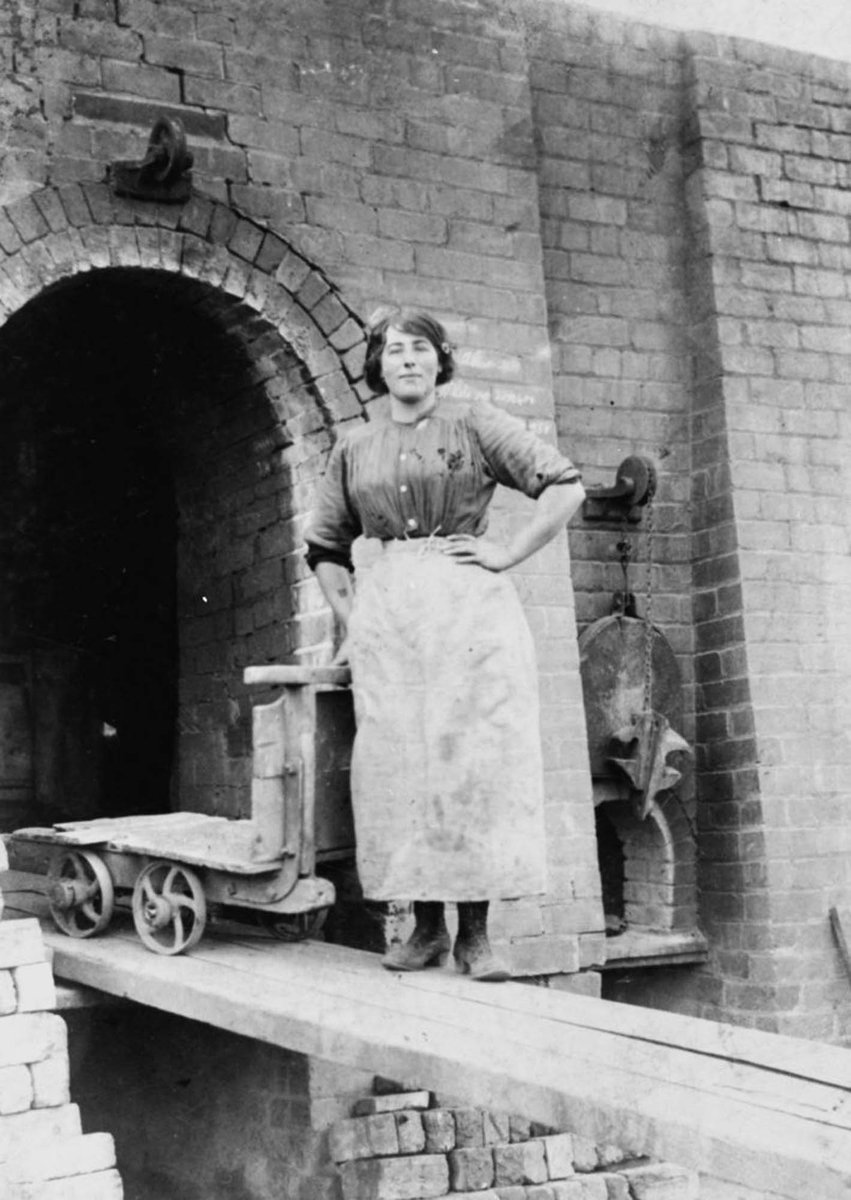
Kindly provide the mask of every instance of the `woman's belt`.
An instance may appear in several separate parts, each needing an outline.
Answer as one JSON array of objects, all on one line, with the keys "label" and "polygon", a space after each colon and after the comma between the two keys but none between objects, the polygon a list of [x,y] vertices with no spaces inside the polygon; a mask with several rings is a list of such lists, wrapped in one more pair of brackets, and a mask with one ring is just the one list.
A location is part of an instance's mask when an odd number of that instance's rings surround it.
[{"label": "woman's belt", "polygon": [[382,540],[380,543],[383,553],[410,553],[425,554],[431,552],[442,553],[450,541],[449,537],[432,534]]}]

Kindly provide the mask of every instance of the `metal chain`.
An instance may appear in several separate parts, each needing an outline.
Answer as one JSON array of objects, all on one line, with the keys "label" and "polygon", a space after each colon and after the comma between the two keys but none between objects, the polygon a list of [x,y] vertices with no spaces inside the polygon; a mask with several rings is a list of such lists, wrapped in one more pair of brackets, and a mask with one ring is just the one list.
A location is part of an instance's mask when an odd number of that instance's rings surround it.
[{"label": "metal chain", "polygon": [[623,515],[620,540],[615,544],[619,554],[619,558],[622,574],[622,599],[620,610],[622,614],[628,615],[630,590],[629,570],[633,552],[633,546],[629,535],[628,518],[626,510]]},{"label": "metal chain", "polygon": [[646,506],[646,551],[647,557],[644,614],[644,712],[652,712],[652,682],[653,630],[652,620],[653,612],[653,588],[654,520],[654,500],[652,494]]}]

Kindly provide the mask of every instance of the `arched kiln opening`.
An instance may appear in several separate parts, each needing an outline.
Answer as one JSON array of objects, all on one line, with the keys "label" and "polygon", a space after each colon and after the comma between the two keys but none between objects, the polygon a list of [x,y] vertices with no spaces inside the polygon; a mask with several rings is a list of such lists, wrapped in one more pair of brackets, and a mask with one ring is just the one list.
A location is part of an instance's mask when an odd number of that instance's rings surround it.
[{"label": "arched kiln opening", "polygon": [[[249,724],[241,674],[246,663],[285,659],[311,635],[302,630],[304,575],[298,559],[300,513],[309,503],[306,484],[328,441],[326,424],[302,364],[274,328],[247,307],[208,286],[158,270],[111,269],[89,272],[46,290],[9,320],[0,332],[0,563],[5,582],[0,618],[0,736],[17,751],[13,771],[0,780],[0,826],[93,816],[166,811],[173,806],[242,816],[247,797]],[[299,428],[289,433],[284,415],[292,414]]]},{"label": "arched kiln opening", "polygon": [[625,928],[636,929],[671,930],[675,919],[675,848],[669,825],[661,808],[655,804],[644,821],[637,817],[628,801],[607,801],[595,809],[598,840],[598,859],[600,867],[605,917],[609,932],[615,933]]}]

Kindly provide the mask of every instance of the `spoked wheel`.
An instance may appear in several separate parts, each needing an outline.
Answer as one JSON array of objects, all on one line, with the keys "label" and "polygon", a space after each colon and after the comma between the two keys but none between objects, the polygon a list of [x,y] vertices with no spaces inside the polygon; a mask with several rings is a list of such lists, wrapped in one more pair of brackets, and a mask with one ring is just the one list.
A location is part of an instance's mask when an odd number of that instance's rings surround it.
[{"label": "spoked wheel", "polygon": [[202,885],[197,875],[187,867],[165,861],[150,863],[137,878],[132,895],[132,909],[135,928],[145,946],[157,953],[165,955],[176,955],[192,947],[201,939],[206,923],[206,902]]},{"label": "spoked wheel", "polygon": [[67,935],[78,938],[91,937],[103,931],[108,925],[114,910],[114,889],[112,879],[104,862],[97,854],[83,850],[66,850],[58,853],[51,864],[48,874],[48,897],[50,913],[57,927]]},{"label": "spoked wheel", "polygon": [[260,915],[261,923],[273,936],[282,941],[293,942],[303,941],[318,934],[324,926],[328,909],[319,909],[300,913],[288,914],[272,913]]}]

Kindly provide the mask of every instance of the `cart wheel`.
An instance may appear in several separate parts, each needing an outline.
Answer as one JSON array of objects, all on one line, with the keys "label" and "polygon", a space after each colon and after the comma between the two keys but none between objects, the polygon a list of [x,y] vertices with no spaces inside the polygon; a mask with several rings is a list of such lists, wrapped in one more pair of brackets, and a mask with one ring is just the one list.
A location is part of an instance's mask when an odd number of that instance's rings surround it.
[{"label": "cart wheel", "polygon": [[260,914],[263,925],[273,936],[280,940],[290,942],[297,942],[305,940],[318,934],[324,926],[328,909],[319,909],[300,913],[290,914],[273,913],[269,914]]},{"label": "cart wheel", "polygon": [[112,879],[104,862],[97,854],[83,850],[60,851],[52,861],[48,875],[48,895],[50,913],[57,927],[67,935],[78,938],[91,937],[103,931],[108,925],[114,910],[114,889]]},{"label": "cart wheel", "polygon": [[206,923],[206,902],[202,885],[196,873],[181,865],[165,861],[157,861],[146,866],[137,878],[132,895],[132,909],[135,928],[144,945],[154,952],[165,955],[176,955],[191,948],[201,939]]}]

